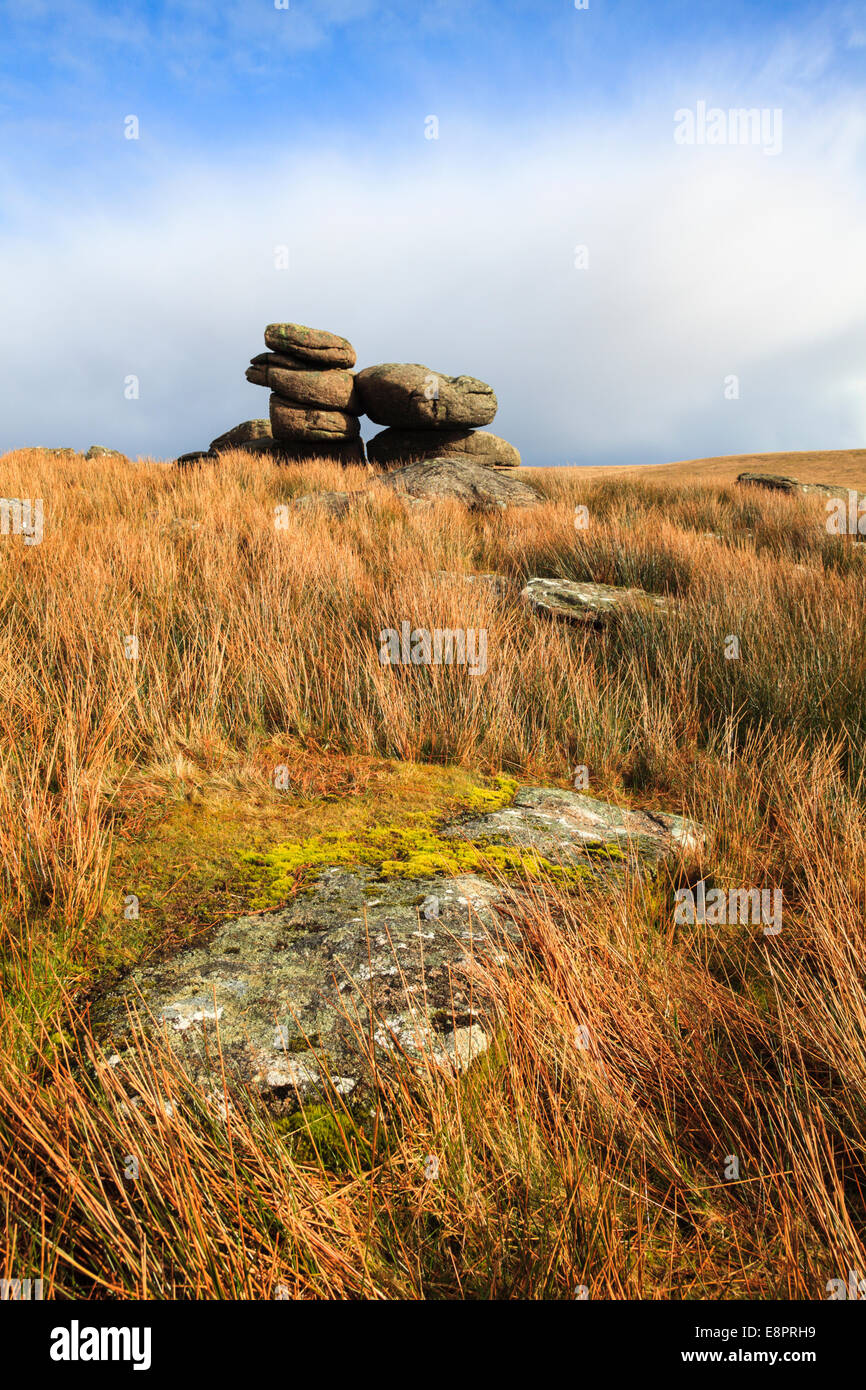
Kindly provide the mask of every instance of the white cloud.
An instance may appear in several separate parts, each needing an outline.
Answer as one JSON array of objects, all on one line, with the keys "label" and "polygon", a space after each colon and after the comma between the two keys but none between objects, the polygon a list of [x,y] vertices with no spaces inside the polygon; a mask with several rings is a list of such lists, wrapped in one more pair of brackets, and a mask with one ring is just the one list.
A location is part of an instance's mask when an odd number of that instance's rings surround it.
[{"label": "white cloud", "polygon": [[[859,174],[863,123],[843,105],[803,117],[787,110],[783,153],[770,159],[754,148],[682,148],[673,143],[673,110],[658,102],[642,116],[521,138],[503,130],[446,132],[408,154],[306,149],[288,155],[272,147],[229,167],[177,168],[123,204],[97,188],[82,207],[18,193],[17,222],[27,213],[28,236],[0,236],[4,313],[0,369],[5,388],[0,446],[102,444],[167,457],[199,446],[241,419],[267,414],[267,393],[243,380],[248,357],[262,349],[262,327],[271,320],[292,319],[341,332],[355,342],[361,366],[384,360],[421,361],[442,372],[478,374],[496,387],[501,407],[493,427],[519,446],[526,462],[648,461],[775,448],[850,447],[866,438],[862,333],[866,318],[866,283],[862,274],[866,194]],[[142,381],[139,401],[124,400],[123,379],[132,372]],[[290,271],[273,269],[273,248],[290,246]],[[740,377],[740,400],[724,400],[724,377]],[[574,246],[589,247],[589,269],[574,269]]]}]

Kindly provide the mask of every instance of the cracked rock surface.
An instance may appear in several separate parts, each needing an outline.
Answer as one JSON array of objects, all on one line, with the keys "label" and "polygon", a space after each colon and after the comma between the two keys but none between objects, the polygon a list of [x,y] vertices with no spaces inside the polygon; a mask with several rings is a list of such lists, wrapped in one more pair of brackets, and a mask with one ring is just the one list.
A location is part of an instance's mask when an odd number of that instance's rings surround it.
[{"label": "cracked rock surface", "polygon": [[[443,831],[443,836],[495,843],[509,843],[533,850],[551,861],[600,868],[605,865],[605,851],[618,850],[628,858],[653,862],[702,847],[704,836],[701,827],[686,818],[669,813],[640,811],[622,808],[578,792],[553,788],[525,787],[518,792],[510,806],[475,817],[466,818]],[[623,863],[617,856],[612,863]]]}]

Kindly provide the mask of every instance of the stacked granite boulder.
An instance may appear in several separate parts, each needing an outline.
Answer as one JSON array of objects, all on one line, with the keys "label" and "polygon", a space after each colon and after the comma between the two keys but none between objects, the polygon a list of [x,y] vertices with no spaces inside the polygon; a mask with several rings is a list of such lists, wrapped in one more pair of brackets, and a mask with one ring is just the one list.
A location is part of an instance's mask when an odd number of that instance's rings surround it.
[{"label": "stacked granite boulder", "polygon": [[264,331],[266,350],[252,358],[245,374],[248,382],[270,389],[269,417],[244,421],[215,438],[207,450],[180,456],[178,464],[213,460],[231,449],[297,461],[317,455],[347,464],[365,462],[359,415],[364,414],[383,428],[366,446],[370,461],[387,470],[420,461],[454,458],[466,464],[502,469],[518,467],[521,455],[513,445],[482,428],[494,419],[498,403],[491,386],[471,376],[446,376],[420,364],[383,363],[355,373],[356,352],[345,337],[294,323],[272,323]]},{"label": "stacked granite boulder", "polygon": [[449,377],[420,364],[385,363],[362,370],[353,378],[361,409],[375,423],[388,427],[368,441],[367,451],[370,461],[386,467],[422,459],[456,456],[490,467],[510,468],[520,464],[520,454],[510,443],[477,427],[489,424],[497,411],[497,399],[490,385],[470,376]]},{"label": "stacked granite boulder", "polygon": [[354,373],[350,370],[357,358],[349,341],[335,334],[293,323],[274,323],[267,326],[264,336],[268,351],[253,357],[246,373],[247,381],[270,389],[269,418],[246,421],[211,442],[212,454],[239,448],[248,452],[292,458],[325,457],[345,463],[363,463],[364,457]]}]

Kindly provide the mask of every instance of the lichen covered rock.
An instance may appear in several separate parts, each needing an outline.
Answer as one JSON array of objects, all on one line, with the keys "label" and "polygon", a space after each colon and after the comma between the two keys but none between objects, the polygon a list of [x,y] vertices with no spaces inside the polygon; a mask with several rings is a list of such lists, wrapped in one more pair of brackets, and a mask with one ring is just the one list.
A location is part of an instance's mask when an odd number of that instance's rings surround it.
[{"label": "lichen covered rock", "polygon": [[476,963],[505,930],[492,908],[500,890],[479,877],[380,882],[368,870],[334,867],[323,872],[313,894],[280,911],[241,917],[220,927],[207,947],[183,951],[166,963],[138,968],[120,991],[97,1008],[96,1023],[120,1058],[133,1037],[128,1011],[136,1012],[147,1029],[163,1037],[196,1083],[208,1092],[221,1087],[220,1048],[230,1085],[252,1090],[276,1113],[289,1113],[301,1100],[326,1098],[331,1088],[357,1102],[370,1085],[370,1068],[402,1055],[414,1064],[463,1069],[487,1047],[488,1036],[474,986]]},{"label": "lichen covered rock", "polygon": [[264,440],[273,442],[270,423],[269,419],[253,419],[238,424],[211,441],[210,450],[218,452],[239,447],[255,441]]},{"label": "lichen covered rock", "polygon": [[246,372],[246,379],[253,384],[265,386],[282,398],[294,404],[318,406],[358,413],[360,406],[354,383],[354,375],[350,370],[333,369],[319,370],[290,368],[274,363],[264,363],[250,366]]},{"label": "lichen covered rock", "polygon": [[507,471],[489,468],[460,455],[416,461],[384,475],[379,484],[407,498],[425,502],[448,498],[462,502],[471,510],[485,512],[515,506],[523,507],[538,505],[542,499],[533,488]]},{"label": "lichen covered rock", "polygon": [[272,393],[269,402],[269,409],[272,431],[275,439],[289,442],[306,441],[330,441],[357,438],[360,432],[358,416],[344,411],[297,406]]},{"label": "lichen covered rock", "polygon": [[95,1006],[93,1021],[107,1051],[131,1063],[140,1026],[163,1039],[205,1094],[222,1094],[222,1064],[232,1092],[252,1091],[278,1114],[289,1114],[302,1102],[325,1103],[335,1092],[364,1108],[373,1098],[374,1072],[383,1075],[399,1059],[413,1067],[463,1070],[487,1048],[495,1022],[485,989],[485,963],[521,941],[512,913],[500,910],[507,896],[524,892],[530,880],[550,879],[574,890],[645,866],[653,872],[660,862],[701,847],[701,828],[677,815],[627,810],[572,791],[542,787],[522,788],[500,776],[494,786],[475,792],[464,815],[446,827],[417,814],[411,826],[373,825],[358,839],[335,829],[243,856],[251,863],[250,896],[260,910],[221,924],[206,945],[180,951],[168,961],[140,966]]},{"label": "lichen covered rock", "polygon": [[487,383],[470,376],[451,377],[437,372],[421,364],[385,363],[361,370],[356,377],[356,387],[365,412],[375,423],[390,426],[433,429],[445,428],[460,429],[486,425],[495,417],[498,398]]},{"label": "lichen covered rock", "polygon": [[385,466],[426,458],[455,455],[489,467],[500,468],[513,468],[519,466],[521,461],[520,453],[512,444],[489,431],[466,429],[407,429],[387,428],[368,441],[367,450],[370,461]]},{"label": "lichen covered rock", "polygon": [[264,335],[266,346],[278,354],[284,354],[315,366],[343,368],[353,367],[356,360],[355,350],[345,338],[327,331],[314,329],[295,323],[273,323],[267,326]]},{"label": "lichen covered rock", "polygon": [[543,615],[582,625],[601,627],[623,610],[636,608],[648,612],[670,612],[674,601],[664,596],[650,594],[641,589],[590,582],[536,577],[529,580],[522,591],[522,597],[532,608]]},{"label": "lichen covered rock", "polygon": [[443,835],[469,839],[475,843],[488,839],[514,845],[567,865],[583,863],[599,871],[623,864],[628,859],[653,863],[701,848],[705,833],[696,823],[671,813],[639,811],[620,807],[579,792],[556,788],[526,787],[519,791],[510,805],[477,817],[471,816],[443,831]]}]

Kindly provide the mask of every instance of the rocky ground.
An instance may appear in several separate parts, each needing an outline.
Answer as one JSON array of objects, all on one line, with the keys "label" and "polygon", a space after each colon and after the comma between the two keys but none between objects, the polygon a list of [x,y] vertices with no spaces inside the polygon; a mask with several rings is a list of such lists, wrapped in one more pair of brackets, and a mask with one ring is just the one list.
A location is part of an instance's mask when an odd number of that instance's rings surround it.
[{"label": "rocky ground", "polygon": [[[498,910],[509,895],[497,866],[537,873],[541,867],[573,884],[633,872],[657,872],[661,861],[679,861],[701,848],[703,833],[677,815],[631,812],[579,793],[556,788],[525,787],[503,808],[456,821],[441,828],[444,852],[427,846],[421,855],[400,836],[376,870],[330,864],[289,908],[224,922],[206,946],[182,952],[164,964],[135,969],[122,988],[101,1000],[94,1017],[112,1063],[120,1066],[140,1024],[173,1047],[196,1084],[220,1098],[224,1065],[233,1084],[253,1091],[277,1112],[292,1111],[303,1100],[326,1101],[330,1091],[370,1105],[373,1077],[397,1054],[415,1063],[462,1070],[488,1048],[490,1026],[481,965],[517,934]],[[464,844],[490,873],[433,875],[429,867],[459,868]],[[426,874],[413,873],[413,859],[429,866]],[[495,850],[505,847],[511,852],[504,860]]]}]

